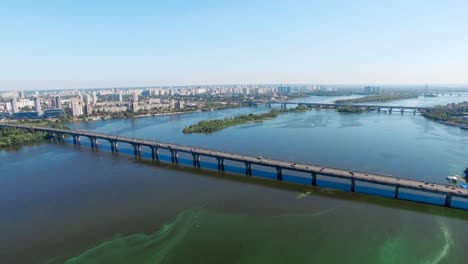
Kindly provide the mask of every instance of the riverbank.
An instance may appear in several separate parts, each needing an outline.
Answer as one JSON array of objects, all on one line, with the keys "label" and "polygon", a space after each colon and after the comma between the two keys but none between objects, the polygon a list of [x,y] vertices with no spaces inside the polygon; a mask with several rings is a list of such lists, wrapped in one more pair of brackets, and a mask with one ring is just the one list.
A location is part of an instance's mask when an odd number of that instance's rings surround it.
[{"label": "riverbank", "polygon": [[116,113],[113,115],[90,116],[84,117],[78,117],[63,119],[63,121],[68,122],[74,122],[107,120],[117,120],[124,119],[137,118],[157,116],[161,116],[178,115],[195,113],[204,112],[217,111],[222,110],[243,107],[240,105],[233,105],[231,106],[215,108],[207,108],[188,110],[184,111],[166,112],[147,113],[141,114],[137,112],[135,113],[129,111]]},{"label": "riverbank", "polygon": [[[27,144],[31,144],[43,142],[47,139],[47,134],[43,132],[32,132],[20,129],[8,128],[0,128],[0,149],[7,148],[12,148],[21,146]],[[49,127],[54,128],[69,129],[64,126],[62,122],[47,121],[27,122],[21,121],[14,124],[28,125],[42,127]]]},{"label": "riverbank", "polygon": [[289,112],[301,112],[306,111],[310,108],[303,106],[298,106],[298,107],[287,109],[274,109],[267,113],[259,114],[245,114],[230,118],[219,119],[211,120],[203,120],[193,125],[188,126],[183,129],[183,134],[198,133],[212,133],[223,129],[229,127],[248,123],[255,122],[261,122],[265,120],[276,118],[279,114]]},{"label": "riverbank", "polygon": [[394,93],[390,94],[387,94],[371,95],[359,98],[347,99],[337,100],[333,102],[339,104],[350,103],[356,103],[377,102],[385,102],[397,100],[406,99],[418,98],[419,95],[416,93]]},{"label": "riverbank", "polygon": [[444,106],[437,106],[426,109],[422,111],[422,115],[426,118],[446,125],[454,126],[466,129],[468,129],[468,102],[462,102],[464,103],[452,104],[448,104]]}]

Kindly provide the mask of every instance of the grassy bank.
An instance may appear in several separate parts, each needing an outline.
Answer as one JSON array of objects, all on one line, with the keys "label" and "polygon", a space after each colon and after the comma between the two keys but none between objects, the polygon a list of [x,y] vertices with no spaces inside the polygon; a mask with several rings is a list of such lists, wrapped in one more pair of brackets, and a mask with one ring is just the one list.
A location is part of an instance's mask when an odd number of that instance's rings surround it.
[{"label": "grassy bank", "polygon": [[[22,129],[8,128],[0,128],[0,148],[6,148],[17,147],[26,144],[30,144],[42,142],[47,139],[47,134],[43,132],[32,132],[26,131]],[[42,127],[46,127],[67,129],[61,121],[56,122],[52,121],[37,121],[25,122],[23,121],[16,124],[22,125]]]},{"label": "grassy bank", "polygon": [[454,104],[450,104],[443,106],[437,106],[428,108],[422,111],[422,115],[426,118],[444,123],[450,125],[468,125],[468,121],[463,118],[464,116],[468,116],[468,102],[464,102],[462,103]]},{"label": "grassy bank", "polygon": [[385,102],[389,101],[406,99],[417,98],[419,95],[415,93],[392,93],[390,94],[386,94],[372,95],[359,98],[349,99],[336,100],[335,103],[339,104],[348,103],[356,103],[377,102]]}]

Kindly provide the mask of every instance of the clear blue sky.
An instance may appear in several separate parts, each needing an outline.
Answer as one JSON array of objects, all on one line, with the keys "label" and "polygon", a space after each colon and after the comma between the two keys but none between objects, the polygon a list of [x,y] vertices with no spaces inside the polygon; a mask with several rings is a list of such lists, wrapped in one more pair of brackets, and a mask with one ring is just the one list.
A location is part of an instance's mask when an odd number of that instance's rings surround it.
[{"label": "clear blue sky", "polygon": [[414,0],[364,1],[308,0],[266,1],[246,0],[229,1],[201,0],[132,1],[76,0],[41,1],[0,0],[0,89],[31,89],[203,84],[270,83],[395,84],[468,83],[468,1]]}]

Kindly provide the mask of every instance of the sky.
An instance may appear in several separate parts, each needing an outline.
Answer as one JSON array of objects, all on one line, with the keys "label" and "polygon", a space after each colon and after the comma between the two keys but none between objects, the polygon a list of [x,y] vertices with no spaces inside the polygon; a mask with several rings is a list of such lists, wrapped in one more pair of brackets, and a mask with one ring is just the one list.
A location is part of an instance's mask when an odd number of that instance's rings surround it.
[{"label": "sky", "polygon": [[117,1],[98,0],[22,1],[0,0],[0,90],[25,89],[49,89],[224,84],[298,83],[329,84],[468,84],[468,1],[404,0],[356,0],[352,1],[322,0],[247,0],[225,1],[215,0]]}]

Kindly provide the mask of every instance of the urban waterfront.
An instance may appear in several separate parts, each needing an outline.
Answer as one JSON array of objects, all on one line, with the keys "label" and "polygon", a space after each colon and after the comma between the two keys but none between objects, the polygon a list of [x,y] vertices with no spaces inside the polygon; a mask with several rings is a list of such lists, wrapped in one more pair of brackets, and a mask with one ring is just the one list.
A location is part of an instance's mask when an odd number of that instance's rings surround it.
[{"label": "urban waterfront", "polygon": [[[61,263],[73,257],[68,263],[128,263],[129,259],[142,263],[166,262],[171,263],[191,261],[195,262],[254,263],[262,262],[277,263],[307,263],[311,261],[335,263],[462,263],[466,255],[463,245],[468,242],[466,224],[468,215],[465,211],[306,186],[284,184],[233,175],[222,175],[214,171],[191,169],[189,159],[186,167],[144,160],[135,162],[129,146],[121,146],[122,152],[116,156],[111,154],[104,141],[96,153],[88,147],[85,138],[81,147],[75,147],[70,143],[34,145],[17,150],[0,152],[2,173],[1,211],[2,248],[6,249],[1,257],[10,263]],[[461,174],[466,165],[468,153],[465,147],[467,131],[433,122],[418,115],[377,113],[345,114],[330,110],[312,111],[280,115],[274,120],[228,128],[210,135],[181,133],[183,128],[200,120],[227,117],[244,113],[268,111],[261,107],[176,115],[87,122],[68,124],[73,128],[143,138],[334,167],[388,174],[408,178],[444,183],[446,175]],[[336,98],[312,97],[304,101],[328,101]],[[418,104],[424,106],[426,98],[420,98]],[[441,97],[432,100],[454,100]]]},{"label": "urban waterfront", "polygon": [[219,264],[295,263],[342,264],[465,264],[468,257],[468,113],[467,47],[468,1],[255,1],[9,1],[0,6],[0,27],[4,41],[0,45],[0,171],[0,264]]}]

